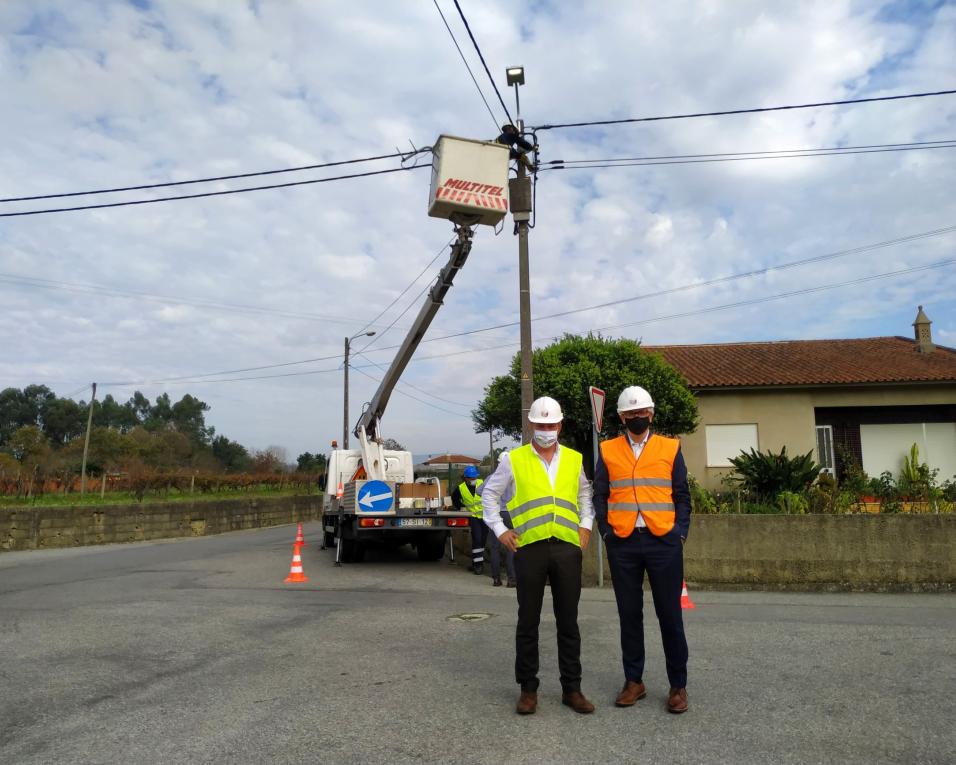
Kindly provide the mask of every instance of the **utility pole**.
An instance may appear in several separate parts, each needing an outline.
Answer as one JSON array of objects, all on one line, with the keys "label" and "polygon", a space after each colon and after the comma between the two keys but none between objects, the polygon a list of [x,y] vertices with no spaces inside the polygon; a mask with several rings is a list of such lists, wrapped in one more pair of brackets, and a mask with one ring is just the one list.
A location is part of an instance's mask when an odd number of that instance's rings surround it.
[{"label": "utility pole", "polygon": [[343,411],[343,422],[342,449],[348,449],[349,411],[349,358],[350,340],[346,335],[344,346],[344,378]]},{"label": "utility pole", "polygon": [[[534,398],[532,365],[530,289],[530,276],[528,246],[529,223],[532,210],[532,187],[523,162],[519,160],[517,164],[517,178],[509,180],[510,204],[518,238],[519,252],[519,306],[521,373],[520,384],[521,398],[522,444],[531,442],[531,428],[527,418]],[[524,126],[520,114],[519,86],[524,84],[524,67],[509,67],[506,71],[508,85],[514,86],[516,99],[516,126],[520,132]]]},{"label": "utility pole", "polygon": [[351,337],[345,337],[344,346],[344,383],[343,406],[343,428],[342,449],[349,449],[349,363],[350,345],[351,341],[361,336],[374,336],[376,331],[365,332],[359,333]]},{"label": "utility pole", "polygon": [[94,381],[92,384],[92,393],[89,408],[88,418],[81,469],[81,497],[85,495],[86,487],[86,470],[91,430],[93,411],[97,385]]}]

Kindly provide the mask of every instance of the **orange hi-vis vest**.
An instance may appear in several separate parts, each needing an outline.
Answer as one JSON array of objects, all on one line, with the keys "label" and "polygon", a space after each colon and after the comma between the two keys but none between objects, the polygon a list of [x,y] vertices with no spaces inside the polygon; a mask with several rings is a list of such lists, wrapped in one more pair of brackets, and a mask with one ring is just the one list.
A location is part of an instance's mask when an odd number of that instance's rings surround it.
[{"label": "orange hi-vis vest", "polygon": [[674,462],[680,445],[679,440],[652,434],[645,444],[639,458],[635,459],[631,443],[626,435],[600,443],[601,456],[608,470],[610,489],[608,501],[608,522],[617,537],[627,537],[634,531],[639,510],[650,532],[656,536],[663,536],[673,528],[675,523],[675,508],[673,500],[672,477]]}]

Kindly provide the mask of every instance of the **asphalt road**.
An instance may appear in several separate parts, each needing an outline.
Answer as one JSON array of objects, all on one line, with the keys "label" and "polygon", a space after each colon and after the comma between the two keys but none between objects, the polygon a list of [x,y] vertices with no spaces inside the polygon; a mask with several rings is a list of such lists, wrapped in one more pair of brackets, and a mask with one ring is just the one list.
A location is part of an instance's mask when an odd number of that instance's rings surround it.
[{"label": "asphalt road", "polygon": [[[306,585],[286,585],[294,526],[187,540],[0,554],[0,764],[45,763],[605,763],[956,763],[956,595],[863,595],[691,592],[698,609],[685,612],[691,655],[688,714],[673,717],[664,711],[667,683],[653,610],[648,599],[648,697],[629,710],[612,707],[621,680],[616,610],[610,591],[586,590],[581,605],[585,693],[599,706],[595,714],[583,717],[560,705],[552,616],[542,624],[542,682],[538,715],[519,718],[512,709],[518,692],[512,678],[515,591],[490,587],[490,580],[444,562],[423,565],[408,551],[370,556],[365,563],[333,569],[329,552],[318,551],[319,524],[308,524],[304,554]],[[457,620],[462,613],[488,615],[476,620]]]}]

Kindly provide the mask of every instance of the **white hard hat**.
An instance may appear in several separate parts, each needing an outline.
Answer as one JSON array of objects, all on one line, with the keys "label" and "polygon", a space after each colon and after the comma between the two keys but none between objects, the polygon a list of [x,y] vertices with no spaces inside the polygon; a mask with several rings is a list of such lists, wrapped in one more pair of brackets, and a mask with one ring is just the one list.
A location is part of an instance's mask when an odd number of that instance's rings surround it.
[{"label": "white hard hat", "polygon": [[555,399],[545,396],[537,399],[532,403],[528,415],[529,422],[542,424],[559,423],[563,421],[563,416],[561,408],[559,404]]},{"label": "white hard hat", "polygon": [[654,403],[649,393],[643,388],[639,386],[629,386],[622,391],[618,399],[617,408],[618,413],[649,408],[654,409]]}]

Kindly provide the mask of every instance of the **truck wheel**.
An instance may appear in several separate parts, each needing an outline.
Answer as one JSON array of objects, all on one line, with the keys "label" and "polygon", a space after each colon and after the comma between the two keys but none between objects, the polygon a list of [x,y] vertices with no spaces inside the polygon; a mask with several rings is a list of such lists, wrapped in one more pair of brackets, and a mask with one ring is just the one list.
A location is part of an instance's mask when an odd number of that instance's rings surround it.
[{"label": "truck wheel", "polygon": [[430,534],[417,543],[417,553],[419,560],[427,562],[437,561],[443,558],[446,539],[447,537],[446,532],[439,532]]}]

